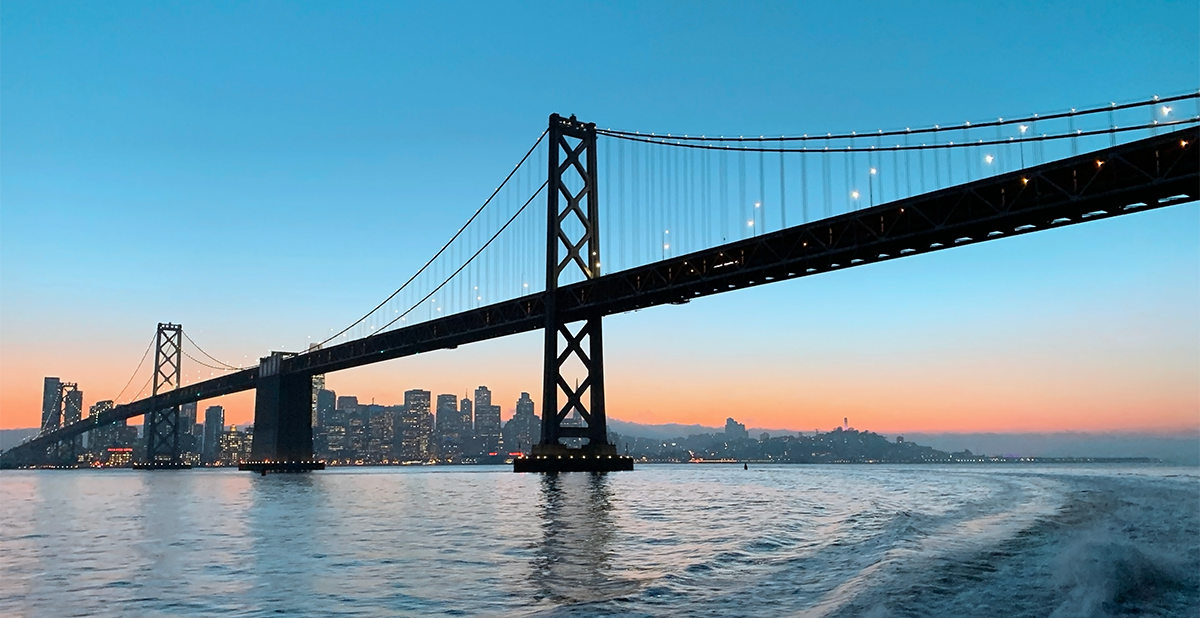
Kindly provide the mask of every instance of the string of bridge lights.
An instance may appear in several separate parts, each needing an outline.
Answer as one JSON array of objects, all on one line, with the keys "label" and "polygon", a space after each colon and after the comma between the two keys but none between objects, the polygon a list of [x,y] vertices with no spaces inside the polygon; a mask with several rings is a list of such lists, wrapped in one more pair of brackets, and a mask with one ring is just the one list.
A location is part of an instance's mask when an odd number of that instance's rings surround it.
[{"label": "string of bridge lights", "polygon": [[[994,121],[975,122],[967,121],[960,125],[936,125],[914,129],[862,132],[814,134],[770,136],[720,136],[664,134],[651,132],[627,131],[609,128],[597,129],[597,133],[612,137],[632,137],[646,139],[710,142],[778,142],[832,140],[855,140],[873,138],[916,135],[966,129],[970,130],[1014,125],[1018,125],[1022,135],[1037,122],[1068,118],[1077,118],[1102,113],[1111,113],[1123,110],[1157,105],[1162,116],[1167,116],[1175,109],[1166,103],[1200,99],[1200,91],[1189,93],[1164,97],[1154,96],[1148,99],[1122,104],[1113,102],[1109,105],[1079,110],[1071,107],[1070,111],[1045,114],[1036,114],[1014,119],[999,118]],[[1197,121],[1194,116],[1189,122]]]}]

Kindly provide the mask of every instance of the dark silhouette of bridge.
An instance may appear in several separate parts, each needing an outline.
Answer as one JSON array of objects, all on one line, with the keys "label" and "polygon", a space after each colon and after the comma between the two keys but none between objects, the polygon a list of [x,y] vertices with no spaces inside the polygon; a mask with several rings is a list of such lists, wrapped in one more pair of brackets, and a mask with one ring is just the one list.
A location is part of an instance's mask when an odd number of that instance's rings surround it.
[{"label": "dark silhouette of bridge", "polygon": [[[602,328],[604,316],[781,281],[1192,202],[1200,191],[1200,113],[1182,118],[1172,107],[1200,100],[1195,94],[1008,120],[885,132],[767,137],[700,137],[623,132],[552,114],[547,131],[465,226],[420,271],[372,311],[317,346],[300,353],[275,352],[248,369],[219,364],[228,374],[191,384],[182,384],[182,326],[161,323],[156,337],[152,394],[70,424],[45,426],[40,435],[0,455],[0,467],[63,464],[65,445],[90,430],[144,414],[147,445],[143,467],[180,467],[178,418],[182,404],[254,389],[256,394],[252,470],[313,469],[312,376],[539,329],[545,332],[541,439],[531,456],[516,460],[517,471],[632,469],[632,461],[617,454],[607,439]],[[601,186],[598,142],[602,137],[613,142],[604,153],[613,175]],[[778,192],[766,188],[767,169],[778,169]],[[573,410],[586,421],[583,427],[562,425]],[[535,153],[545,156],[545,175],[536,173]],[[566,448],[563,439],[584,439],[584,448]],[[545,283],[532,283],[529,273],[543,271]],[[528,207],[544,194],[546,211]],[[777,229],[769,230],[768,216],[778,217]],[[788,214],[801,220],[788,226]]]}]

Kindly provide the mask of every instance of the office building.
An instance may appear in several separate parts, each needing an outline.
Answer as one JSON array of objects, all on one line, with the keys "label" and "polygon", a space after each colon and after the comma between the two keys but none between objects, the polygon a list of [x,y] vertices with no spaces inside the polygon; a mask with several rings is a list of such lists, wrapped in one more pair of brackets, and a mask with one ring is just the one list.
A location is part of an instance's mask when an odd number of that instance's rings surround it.
[{"label": "office building", "polygon": [[221,451],[219,442],[224,431],[224,411],[223,406],[209,406],[205,411],[204,424],[204,436],[202,444],[201,462],[205,464],[212,464],[217,462]]},{"label": "office building", "polygon": [[473,440],[475,435],[474,429],[473,406],[472,402],[469,398],[465,397],[460,401],[460,426],[461,432],[460,434],[461,444],[465,445]]},{"label": "office building", "polygon": [[505,424],[502,432],[504,449],[508,452],[519,452],[530,453],[532,446],[540,440],[541,433],[540,418],[535,412],[535,405],[528,393],[522,392],[516,404],[514,416]]},{"label": "office building", "polygon": [[501,438],[501,430],[500,407],[491,404],[491,391],[485,386],[480,386],[475,391],[474,411],[475,415],[475,435],[480,453],[485,454],[493,453],[499,450]]},{"label": "office building", "polygon": [[414,389],[404,392],[404,410],[397,420],[397,425],[395,433],[397,449],[395,459],[404,462],[426,461],[429,457],[431,433],[433,423],[430,408],[431,392],[422,390]]}]

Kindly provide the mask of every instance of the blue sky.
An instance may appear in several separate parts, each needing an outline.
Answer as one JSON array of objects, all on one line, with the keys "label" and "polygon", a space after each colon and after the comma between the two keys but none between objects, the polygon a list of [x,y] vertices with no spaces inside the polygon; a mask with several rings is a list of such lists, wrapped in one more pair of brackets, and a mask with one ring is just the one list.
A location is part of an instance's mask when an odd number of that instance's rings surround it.
[{"label": "blue sky", "polygon": [[[92,401],[120,390],[158,321],[178,321],[220,358],[253,358],[269,348],[298,349],[313,334],[343,326],[395,288],[470,215],[557,111],[613,127],[664,132],[774,134],[882,128],[1021,114],[1194,90],[1200,81],[1200,11],[1194,2],[1084,3],[537,3],[9,2],[0,7],[0,368],[0,425],[10,427],[33,415],[43,374],[76,379]],[[751,388],[800,385],[812,357],[795,350],[823,350],[821,368],[842,367],[841,375],[887,371],[889,357],[972,359],[1054,358],[1050,366],[1085,366],[1104,383],[1130,374],[1129,393],[1169,390],[1180,395],[1164,408],[1185,419],[1200,384],[1200,221],[1195,204],[952,251],[612,319],[608,334],[613,375],[622,375],[621,358],[653,356],[661,348],[663,401],[687,401],[693,353],[772,360],[778,379]],[[491,383],[536,393],[540,361],[536,337],[465,348],[454,358],[397,363],[336,378],[363,397],[387,397],[407,387]],[[681,402],[660,418],[663,402],[642,403],[653,383],[629,390],[609,379],[623,417],[710,423],[721,411]],[[797,427],[834,425],[841,415],[823,396],[784,418],[728,404],[742,415],[794,419]],[[1042,405],[1073,399],[1058,391],[1043,394]],[[898,412],[879,421],[905,429]],[[747,320],[761,324],[744,332],[729,326]],[[979,385],[1002,392],[1005,378]],[[768,405],[787,405],[778,392]],[[645,373],[630,361],[625,373]]]}]

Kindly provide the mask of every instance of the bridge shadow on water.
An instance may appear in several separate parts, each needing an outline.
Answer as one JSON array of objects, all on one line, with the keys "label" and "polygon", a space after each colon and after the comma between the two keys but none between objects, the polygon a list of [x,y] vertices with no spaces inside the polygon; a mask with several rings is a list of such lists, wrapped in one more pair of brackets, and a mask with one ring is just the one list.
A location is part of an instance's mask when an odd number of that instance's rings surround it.
[{"label": "bridge shadow on water", "polygon": [[[531,564],[531,578],[536,584],[538,599],[566,606],[610,601],[635,594],[641,589],[641,581],[622,576],[620,567],[614,564],[615,553],[614,544],[619,529],[613,517],[613,494],[608,475],[604,473],[544,475],[541,480],[539,515],[542,538]],[[566,608],[560,607],[556,614]]]}]

